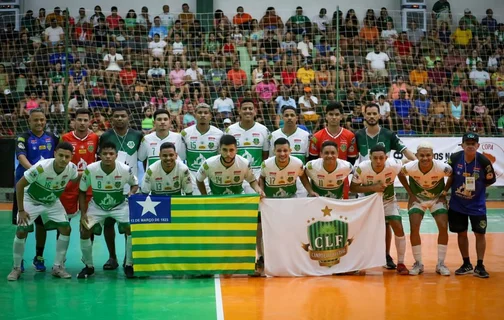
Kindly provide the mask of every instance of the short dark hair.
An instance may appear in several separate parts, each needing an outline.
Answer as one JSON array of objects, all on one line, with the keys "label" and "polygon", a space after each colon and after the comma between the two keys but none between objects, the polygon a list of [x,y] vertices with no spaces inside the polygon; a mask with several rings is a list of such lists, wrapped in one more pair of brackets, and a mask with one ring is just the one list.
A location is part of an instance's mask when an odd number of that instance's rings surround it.
[{"label": "short dark hair", "polygon": [[277,145],[282,145],[286,144],[290,146],[290,141],[285,138],[281,137],[277,139],[274,142],[274,147],[276,148]]},{"label": "short dark hair", "polygon": [[61,141],[63,142],[59,142],[55,148],[55,151],[60,150],[58,149],[67,150],[73,153],[74,149],[71,143],[70,143],[66,141]]},{"label": "short dark hair", "polygon": [[387,153],[386,150],[385,146],[382,144],[381,143],[374,145],[370,150],[370,154],[374,153],[375,152],[384,152],[385,154]]},{"label": "short dark hair", "polygon": [[294,106],[287,105],[283,107],[282,107],[281,111],[282,115],[285,111],[289,110],[293,110],[292,111],[296,112],[296,108],[292,107]]},{"label": "short dark hair", "polygon": [[367,104],[366,104],[364,112],[368,112],[366,111],[370,108],[377,108],[379,111],[380,109],[378,105],[379,104],[373,103],[369,103]]},{"label": "short dark hair", "polygon": [[129,115],[128,109],[124,107],[120,106],[118,106],[112,109],[112,116],[115,114],[113,113],[120,112],[124,111]]},{"label": "short dark hair", "polygon": [[326,113],[331,112],[329,111],[339,110],[341,114],[342,112],[343,114],[343,107],[341,103],[339,102],[330,102],[326,107]]},{"label": "short dark hair", "polygon": [[30,116],[35,113],[41,113],[45,115],[45,114],[42,108],[36,108],[29,111],[29,116]]},{"label": "short dark hair", "polygon": [[117,154],[117,148],[116,144],[110,141],[103,141],[100,145],[100,153],[105,149],[113,149]]},{"label": "short dark hair", "polygon": [[89,109],[83,108],[78,108],[75,113],[75,117],[76,117],[81,114],[87,114],[90,118],[91,116],[91,111],[90,113]]},{"label": "short dark hair", "polygon": [[164,109],[159,109],[155,111],[153,115],[153,119],[155,120],[157,116],[157,115],[161,114],[165,114],[169,116],[167,117],[170,117],[170,114],[168,110]]},{"label": "short dark hair", "polygon": [[117,11],[119,9],[115,6],[112,6],[111,9],[111,11],[115,11],[113,10]]},{"label": "short dark hair", "polygon": [[325,147],[332,146],[336,148],[336,150],[338,150],[338,146],[336,142],[329,140],[327,140],[323,142],[321,148],[321,152]]},{"label": "short dark hair", "polygon": [[233,145],[237,146],[237,142],[235,137],[231,135],[227,134],[224,134],[220,139],[219,144],[220,142],[220,146],[227,145]]},{"label": "short dark hair", "polygon": [[240,106],[244,104],[245,103],[252,103],[255,107],[255,103],[253,99],[247,98],[245,98],[241,101]]},{"label": "short dark hair", "polygon": [[176,151],[176,149],[175,145],[171,142],[164,142],[160,147],[160,152],[165,149],[174,149],[172,150]]}]

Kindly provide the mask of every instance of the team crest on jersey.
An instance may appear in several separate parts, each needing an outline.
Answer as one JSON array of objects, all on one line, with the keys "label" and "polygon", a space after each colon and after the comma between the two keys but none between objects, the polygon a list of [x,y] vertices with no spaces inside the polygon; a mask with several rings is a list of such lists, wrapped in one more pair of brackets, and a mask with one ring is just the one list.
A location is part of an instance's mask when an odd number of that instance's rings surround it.
[{"label": "team crest on jersey", "polygon": [[288,177],[287,181],[291,183],[292,182],[294,181],[294,177],[290,176],[291,177]]},{"label": "team crest on jersey", "polygon": [[240,178],[240,176],[234,176],[233,180],[235,181],[233,182],[239,182]]},{"label": "team crest on jersey", "polygon": [[135,146],[135,142],[133,141],[128,141],[127,146],[128,148],[133,149]]},{"label": "team crest on jersey", "polygon": [[208,149],[213,149],[215,145],[213,142],[209,142],[208,147],[210,148]]},{"label": "team crest on jersey", "polygon": [[115,182],[115,186],[116,188],[120,188],[121,184],[120,182]]},{"label": "team crest on jersey", "polygon": [[337,185],[341,185],[343,182],[343,180],[337,180],[336,184],[337,182]]},{"label": "team crest on jersey", "polygon": [[386,177],[385,183],[389,184],[391,182],[391,178],[389,176],[387,179]]},{"label": "team crest on jersey", "polygon": [[253,141],[254,144],[257,145],[258,145],[260,141],[259,140],[258,138],[254,138]]},{"label": "team crest on jersey", "polygon": [[175,181],[173,185],[175,189],[176,188],[179,188],[180,187],[180,183],[177,181]]},{"label": "team crest on jersey", "polygon": [[63,181],[65,180],[61,181],[61,185],[62,187],[65,186],[65,181]]},{"label": "team crest on jersey", "polygon": [[294,146],[294,150],[297,151],[301,150],[300,149],[300,145],[298,144],[297,144]]},{"label": "team crest on jersey", "polygon": [[94,150],[94,146],[92,145],[88,145],[88,149],[87,147],[88,151],[88,152],[92,153]]},{"label": "team crest on jersey", "polygon": [[341,144],[340,147],[341,151],[344,152],[348,149],[347,148],[346,144]]},{"label": "team crest on jersey", "polygon": [[52,144],[51,143],[47,143],[47,150],[49,150],[49,152],[52,148]]}]

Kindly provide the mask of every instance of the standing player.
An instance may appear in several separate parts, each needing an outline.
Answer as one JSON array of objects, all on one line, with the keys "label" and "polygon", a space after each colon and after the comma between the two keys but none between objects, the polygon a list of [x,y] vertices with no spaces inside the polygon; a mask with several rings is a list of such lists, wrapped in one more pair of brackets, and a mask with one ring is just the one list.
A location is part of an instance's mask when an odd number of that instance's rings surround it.
[{"label": "standing player", "polygon": [[406,248],[406,241],[394,189],[394,181],[397,175],[401,173],[402,165],[400,161],[387,158],[386,150],[383,145],[378,144],[370,149],[371,160],[366,160],[360,163],[355,169],[350,188],[351,191],[357,193],[363,193],[367,195],[377,192],[383,193],[383,199],[385,215],[385,219],[390,224],[395,235],[395,240],[398,258],[397,272],[402,275],[407,275],[409,272],[404,263],[404,259]]},{"label": "standing player", "polygon": [[[96,161],[96,156],[99,138],[96,134],[89,130],[90,113],[89,109],[81,108],[76,110],[75,117],[75,130],[67,133],[62,136],[62,140],[68,142],[73,146],[74,152],[72,161],[77,167],[80,174],[81,175],[88,165]],[[64,208],[69,219],[70,219],[78,214],[78,210],[79,184],[70,181],[60,198],[60,200]],[[89,202],[91,198],[91,190],[88,190],[86,201]]]},{"label": "standing player", "polygon": [[[132,168],[133,176],[138,177],[138,151],[144,134],[139,131],[129,128],[129,117],[128,110],[123,107],[117,107],[112,110],[112,128],[101,135],[99,142],[100,146],[105,142],[111,142],[116,145],[117,153],[117,161],[118,161]],[[115,245],[115,233],[114,226],[115,222],[111,219],[107,219],[104,226],[104,235],[109,253],[109,258],[102,268],[105,270],[115,270],[118,266]],[[128,194],[130,186],[125,184],[124,194]]]},{"label": "standing player", "polygon": [[[201,103],[196,106],[195,116],[196,120],[196,125],[191,126],[182,130],[181,134],[186,150],[186,163],[190,171],[193,183],[193,195],[199,195],[200,193],[196,183],[196,179],[197,173],[204,162],[209,158],[218,154],[219,148],[219,142],[223,134],[223,132],[210,124],[211,118],[211,110],[209,104]],[[207,184],[207,192],[209,190]]]},{"label": "standing player", "polygon": [[[340,126],[341,119],[343,115],[343,108],[340,102],[330,102],[326,108],[326,115],[327,127],[316,132],[311,139],[310,148],[310,158],[314,159],[318,158],[321,152],[321,146],[324,141],[334,141],[339,148],[338,153],[338,158],[349,162],[353,165],[355,163],[358,153],[355,136],[352,132]],[[348,200],[349,186],[348,179],[344,179],[344,191],[343,198]]]},{"label": "standing player", "polygon": [[[15,174],[15,180],[16,184],[24,176],[24,172],[32,167],[36,163],[41,160],[52,158],[54,157],[54,149],[58,142],[58,138],[53,134],[49,132],[45,132],[46,121],[46,117],[43,110],[38,108],[30,111],[28,120],[29,126],[29,130],[16,138],[16,156],[19,162]],[[46,270],[44,262],[43,254],[46,240],[47,232],[43,225],[41,217],[35,219],[36,254],[33,260],[33,264],[37,272],[42,272]],[[18,210],[17,201],[14,200],[12,214],[12,223],[17,225],[17,216]],[[23,263],[21,263],[21,270],[24,271]],[[16,200],[16,190],[14,196]]]},{"label": "standing player", "polygon": [[[393,150],[404,155],[408,160],[416,160],[415,155],[408,149],[406,147],[395,133],[379,125],[379,121],[381,117],[378,104],[370,103],[365,106],[364,118],[367,124],[367,128],[359,130],[355,133],[357,147],[359,156],[359,161],[369,160],[370,149],[378,144],[382,144],[385,148],[387,155]],[[396,266],[390,254],[391,243],[392,239],[392,233],[388,224],[386,227],[386,259],[387,263],[385,267],[388,269],[395,269]]]},{"label": "standing player", "polygon": [[463,259],[463,263],[461,267],[454,272],[457,275],[469,274],[473,272],[473,267],[470,261],[469,254],[469,246],[467,234],[469,219],[476,239],[477,264],[474,270],[474,276],[482,278],[488,278],[489,274],[486,270],[483,264],[484,255],[486,247],[486,240],[485,236],[487,223],[486,208],[486,188],[496,182],[496,176],[491,162],[482,154],[477,151],[479,147],[479,136],[474,133],[470,132],[463,135],[462,144],[463,151],[452,154],[448,162],[452,168],[453,172],[447,183],[445,190],[448,190],[451,186],[451,195],[448,215],[450,231],[458,234],[458,245]]},{"label": "standing player", "polygon": [[57,228],[61,234],[56,243],[56,254],[52,271],[53,276],[61,278],[71,278],[64,268],[64,262],[69,244],[70,228],[69,222],[59,198],[70,180],[78,181],[78,173],[76,165],[70,162],[73,151],[72,145],[66,142],[62,142],[56,146],[55,159],[45,159],[41,160],[29,168],[19,180],[16,186],[16,200],[18,204],[18,226],[13,245],[13,258],[14,262],[13,269],[7,278],[10,282],[18,280],[22,272],[21,264],[25,248],[26,238],[29,232],[33,231],[33,224],[36,219],[41,218],[46,228]]},{"label": "standing player", "polygon": [[149,166],[143,178],[141,186],[141,190],[143,194],[164,195],[180,195],[183,193],[189,196],[193,193],[191,177],[187,166],[178,160],[178,156],[175,145],[170,142],[164,142],[159,148],[159,157],[160,159]]},{"label": "standing player", "polygon": [[249,161],[241,156],[237,155],[237,141],[232,135],[223,135],[220,139],[220,154],[209,158],[204,162],[198,171],[196,178],[196,183],[202,196],[207,194],[204,181],[208,179],[211,192],[213,195],[240,194],[244,193],[243,182],[247,181],[255,192],[259,194],[263,197],[264,195],[257,182],[250,165]]},{"label": "standing player", "polygon": [[338,199],[342,199],[343,197],[344,180],[353,172],[352,164],[344,160],[338,159],[338,147],[336,143],[328,140],[322,143],[320,155],[318,159],[309,161],[306,165],[305,170],[305,174],[310,178],[312,189],[320,196]]},{"label": "standing player", "polygon": [[160,147],[163,143],[168,142],[173,143],[181,160],[184,161],[186,157],[185,154],[185,146],[182,140],[182,136],[178,133],[170,131],[171,121],[170,115],[168,111],[164,109],[160,109],[155,111],[153,116],[154,120],[154,126],[155,132],[145,135],[141,143],[138,157],[141,162],[147,160],[147,168],[155,162],[159,160],[160,151]]},{"label": "standing player", "polygon": [[[444,177],[449,177],[453,171],[449,165],[437,160],[433,160],[433,146],[428,142],[422,142],[418,145],[416,157],[419,159],[403,165],[402,171],[403,175],[399,175],[399,179],[407,192],[409,196],[408,210],[411,231],[410,238],[415,263],[410,271],[410,275],[417,275],[424,272],[424,266],[422,262],[420,227],[424,214],[428,210],[434,218],[438,227],[439,232],[438,239],[438,262],[436,266],[436,272],[441,275],[450,276],[450,271],[446,266],[444,262],[446,256],[448,240],[448,211],[446,207],[444,193],[445,184]],[[409,176],[409,184],[406,177]]]},{"label": "standing player", "polygon": [[[94,268],[92,252],[92,243],[90,239],[91,234],[99,228],[94,226],[98,224],[103,227],[106,219],[111,218],[118,223],[119,233],[126,233],[126,250],[124,271],[127,278],[134,278],[132,251],[132,240],[129,222],[129,212],[124,191],[124,186],[129,183],[130,189],[129,195],[136,193],[138,186],[138,182],[131,167],[117,160],[118,156],[116,144],[105,140],[100,146],[100,154],[101,161],[96,162],[89,165],[82,175],[79,187],[79,204],[81,211],[81,216],[80,243],[82,254],[82,260],[85,266],[78,275],[77,278],[84,279],[94,275]],[[86,201],[86,192],[90,186],[92,190],[92,199],[89,203],[89,207]]]},{"label": "standing player", "polygon": [[[269,146],[269,130],[263,125],[255,122],[256,111],[256,107],[253,100],[245,98],[241,103],[240,108],[240,122],[233,124],[226,129],[226,133],[235,137],[237,141],[238,149],[238,154],[249,161],[255,177],[258,179],[260,174],[260,169],[262,161],[268,158]],[[249,185],[245,184],[245,193],[254,193],[255,191],[250,188]]]}]

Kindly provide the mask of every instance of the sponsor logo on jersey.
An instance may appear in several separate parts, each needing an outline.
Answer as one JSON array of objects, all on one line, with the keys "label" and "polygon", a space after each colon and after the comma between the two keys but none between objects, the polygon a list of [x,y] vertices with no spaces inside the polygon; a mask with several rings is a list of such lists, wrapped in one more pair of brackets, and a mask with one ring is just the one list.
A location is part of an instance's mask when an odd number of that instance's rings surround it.
[{"label": "sponsor logo on jersey", "polygon": [[174,175],[173,180],[178,180],[179,178],[179,176],[175,176]]},{"label": "sponsor logo on jersey", "polygon": [[121,179],[123,177],[121,176],[114,176],[114,179],[117,180]]},{"label": "sponsor logo on jersey", "polygon": [[289,177],[290,176],[297,174],[296,173],[296,172],[289,172],[287,173]]},{"label": "sponsor logo on jersey", "polygon": [[106,185],[105,188],[106,190],[110,190],[114,188],[113,187],[112,185]]},{"label": "sponsor logo on jersey", "polygon": [[325,178],[325,175],[317,175],[317,178],[321,179]]},{"label": "sponsor logo on jersey", "polygon": [[237,175],[241,174],[241,171],[234,171],[234,174]]},{"label": "sponsor logo on jersey", "polygon": [[196,136],[192,136],[191,135],[190,140],[196,140],[199,138]]},{"label": "sponsor logo on jersey", "polygon": [[253,133],[252,136],[255,137],[260,137],[260,134],[258,133]]},{"label": "sponsor logo on jersey", "polygon": [[215,172],[215,175],[222,175],[222,172]]},{"label": "sponsor logo on jersey", "polygon": [[275,176],[276,174],[276,172],[270,172],[269,175],[271,176]]},{"label": "sponsor logo on jersey", "polygon": [[338,179],[343,179],[344,175],[338,175],[337,174],[336,179],[340,180]]},{"label": "sponsor logo on jersey", "polygon": [[40,145],[39,148],[39,150],[45,150],[46,148],[46,146],[44,145]]},{"label": "sponsor logo on jersey", "polygon": [[47,181],[51,181],[55,179],[51,177],[47,177],[46,180]]},{"label": "sponsor logo on jersey", "polygon": [[158,177],[154,180],[157,181],[162,181],[162,177]]},{"label": "sponsor logo on jersey", "polygon": [[79,154],[86,154],[87,151],[84,149],[80,149],[79,152]]},{"label": "sponsor logo on jersey", "polygon": [[208,140],[211,141],[215,141],[216,140],[215,137],[208,137]]},{"label": "sponsor logo on jersey", "polygon": [[96,176],[96,179],[99,180],[103,179],[103,176]]},{"label": "sponsor logo on jersey", "polygon": [[155,142],[151,142],[150,145],[152,146],[153,145],[157,145],[157,143]]},{"label": "sponsor logo on jersey", "polygon": [[21,149],[23,149],[24,151],[25,147],[24,144],[21,142],[18,143],[18,148]]},{"label": "sponsor logo on jersey", "polygon": [[371,180],[375,177],[373,176],[367,176],[366,179]]}]

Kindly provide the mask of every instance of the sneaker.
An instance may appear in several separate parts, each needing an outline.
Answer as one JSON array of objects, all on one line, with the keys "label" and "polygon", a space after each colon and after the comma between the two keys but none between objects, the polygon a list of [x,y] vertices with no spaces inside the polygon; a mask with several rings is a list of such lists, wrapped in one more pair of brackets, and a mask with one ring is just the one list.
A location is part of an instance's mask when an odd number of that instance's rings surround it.
[{"label": "sneaker", "polygon": [[25,272],[24,261],[23,259],[21,262],[21,264],[20,269],[23,274]]},{"label": "sneaker", "polygon": [[22,273],[21,268],[13,268],[11,272],[9,274],[7,278],[8,281],[16,281],[20,278],[21,274]]},{"label": "sneaker", "polygon": [[474,270],[474,276],[481,278],[489,278],[489,274],[485,269],[484,265],[480,265],[482,266],[476,266]]},{"label": "sneaker", "polygon": [[85,266],[77,276],[78,279],[86,279],[94,275],[94,267],[91,267]]},{"label": "sneaker", "polygon": [[126,278],[130,279],[135,278],[134,273],[134,271],[133,266],[129,265],[125,265],[124,267],[124,271]]},{"label": "sneaker", "polygon": [[436,266],[436,273],[437,273],[443,276],[450,276],[451,272],[450,271],[444,264],[445,263],[441,263]]},{"label": "sneaker", "polygon": [[33,260],[33,265],[35,268],[36,272],[44,272],[46,271],[46,267],[44,263],[44,258],[40,256],[35,256]]},{"label": "sneaker", "polygon": [[403,275],[408,275],[410,274],[409,271],[406,266],[402,263],[398,263],[397,268],[397,270],[398,274]]},{"label": "sneaker", "polygon": [[103,270],[113,270],[117,269],[119,265],[118,264],[117,260],[111,258],[107,260],[107,261],[103,266]]},{"label": "sneaker", "polygon": [[393,260],[391,256],[387,254],[386,257],[386,265],[383,267],[390,270],[396,269],[397,267]]},{"label": "sneaker", "polygon": [[52,275],[59,278],[66,279],[70,279],[72,276],[67,272],[63,266],[53,266],[52,271]]},{"label": "sneaker", "polygon": [[423,264],[419,262],[415,262],[411,270],[409,270],[409,274],[411,275],[415,275],[415,276],[423,273],[424,271],[424,266]]},{"label": "sneaker", "polygon": [[460,268],[455,271],[455,275],[462,275],[469,274],[473,273],[473,268],[472,264],[463,264]]}]

